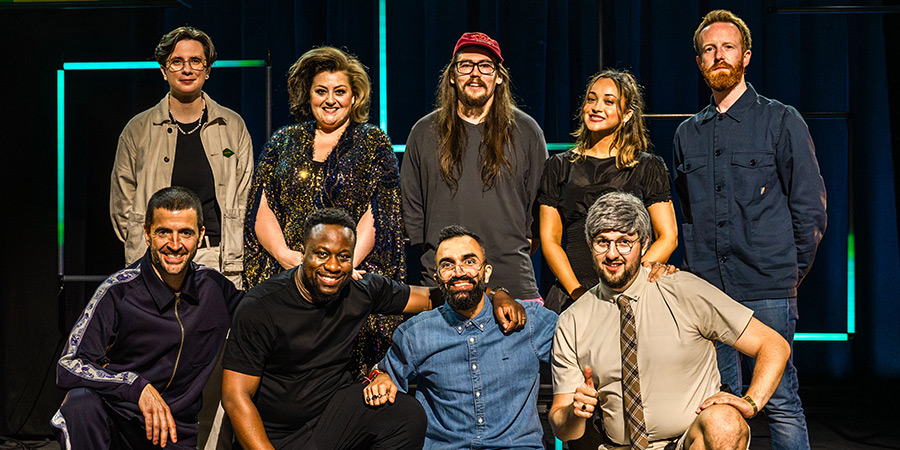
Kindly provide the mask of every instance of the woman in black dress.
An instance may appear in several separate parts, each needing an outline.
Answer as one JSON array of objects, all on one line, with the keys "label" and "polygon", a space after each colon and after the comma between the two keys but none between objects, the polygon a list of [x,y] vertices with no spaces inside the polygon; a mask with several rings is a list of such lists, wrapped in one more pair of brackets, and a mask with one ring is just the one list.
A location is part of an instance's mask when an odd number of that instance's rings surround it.
[{"label": "woman in black dress", "polygon": [[[582,121],[574,134],[576,147],[549,158],[545,166],[538,201],[540,205],[540,234],[544,258],[557,278],[546,299],[548,308],[561,311],[598,282],[590,248],[585,240],[584,223],[588,210],[595,200],[610,190],[619,190],[631,193],[642,199],[650,214],[655,240],[642,258],[642,264],[660,274],[665,268],[665,263],[677,245],[677,225],[671,197],[668,171],[662,159],[650,152],[650,146],[643,118],[643,101],[639,87],[631,73],[615,70],[605,70],[595,75],[589,80],[580,116]],[[564,230],[567,244],[562,245]]]}]

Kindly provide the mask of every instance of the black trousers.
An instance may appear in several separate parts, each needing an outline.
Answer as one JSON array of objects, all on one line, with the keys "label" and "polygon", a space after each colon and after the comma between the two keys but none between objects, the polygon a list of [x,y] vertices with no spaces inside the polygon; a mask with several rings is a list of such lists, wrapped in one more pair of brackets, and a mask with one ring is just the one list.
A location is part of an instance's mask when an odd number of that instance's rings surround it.
[{"label": "black trousers", "polygon": [[[146,439],[146,430],[142,420],[137,417],[126,417],[114,409],[93,390],[85,388],[77,388],[69,391],[52,423],[54,431],[62,449],[124,449],[129,450],[160,449],[159,445],[153,446],[151,440]],[[179,443],[167,442],[166,449],[195,449],[197,444],[196,428],[191,435],[182,426],[177,428]]]},{"label": "black trousers", "polygon": [[424,409],[414,397],[406,394],[398,393],[394,403],[375,407],[367,406],[363,399],[363,384],[355,383],[339,389],[331,399],[323,412],[312,425],[305,426],[297,431],[284,436],[269,436],[270,441],[276,449],[334,450],[343,449],[354,450],[359,449],[421,449],[424,443],[427,420]]}]

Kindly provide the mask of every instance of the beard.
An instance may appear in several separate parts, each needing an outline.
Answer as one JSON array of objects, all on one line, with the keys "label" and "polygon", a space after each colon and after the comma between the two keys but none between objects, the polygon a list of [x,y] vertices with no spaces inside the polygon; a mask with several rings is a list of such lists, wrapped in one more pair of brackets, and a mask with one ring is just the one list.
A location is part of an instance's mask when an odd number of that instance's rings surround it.
[{"label": "beard", "polygon": [[[720,62],[702,69],[702,74],[706,83],[712,90],[721,92],[731,89],[739,83],[744,73],[745,68],[742,64],[735,66],[730,64],[725,61]],[[713,72],[719,68],[728,68],[728,73]]]},{"label": "beard", "polygon": [[[459,277],[453,277],[445,282],[441,282],[439,286],[445,303],[449,304],[455,311],[468,311],[474,309],[483,298],[485,287],[479,280],[468,276],[463,276]],[[447,285],[459,280],[468,280],[474,285],[470,290],[459,290],[452,293]]]},{"label": "beard", "polygon": [[324,294],[313,281],[301,266],[298,270],[301,272],[301,280],[306,290],[310,295],[312,297],[313,303],[327,303],[339,298],[344,286],[342,286],[333,294]]},{"label": "beard", "polygon": [[[461,85],[457,82],[456,85],[457,97],[465,114],[470,116],[480,114],[483,110],[488,101],[492,98],[494,91],[486,92],[478,96],[473,96],[468,93],[465,88],[472,83],[472,79]],[[483,86],[487,87],[487,84],[483,80],[479,80],[479,83]]]},{"label": "beard", "polygon": [[185,253],[186,255],[184,262],[176,266],[172,266],[164,263],[161,250],[157,248],[151,248],[150,254],[151,256],[151,263],[160,275],[164,273],[170,275],[178,275],[185,272],[194,258],[197,251],[196,245],[192,251]]},{"label": "beard", "polygon": [[613,290],[620,290],[630,285],[640,269],[641,265],[639,260],[630,263],[620,256],[612,261],[621,261],[624,265],[624,269],[619,275],[608,274],[602,266],[597,260],[597,258],[593,258],[593,263],[599,278],[604,285]]}]

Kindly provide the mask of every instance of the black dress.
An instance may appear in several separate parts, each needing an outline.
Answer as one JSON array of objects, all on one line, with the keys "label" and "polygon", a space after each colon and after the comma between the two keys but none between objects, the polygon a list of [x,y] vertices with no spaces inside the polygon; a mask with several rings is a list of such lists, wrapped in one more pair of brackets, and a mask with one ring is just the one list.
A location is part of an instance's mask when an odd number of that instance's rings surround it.
[{"label": "black dress", "polygon": [[[647,207],[655,203],[669,201],[671,197],[670,182],[666,165],[659,156],[643,151],[636,156],[637,164],[631,168],[617,169],[614,157],[601,159],[589,156],[575,160],[573,151],[569,150],[549,158],[545,164],[537,203],[558,209],[565,232],[564,247],[566,254],[579,283],[587,289],[599,283],[592,261],[592,255],[586,240],[584,227],[588,209],[601,196],[610,191],[618,190],[633,194],[642,200]],[[572,301],[558,280],[548,293],[546,300],[547,307],[558,312],[565,309]]]}]

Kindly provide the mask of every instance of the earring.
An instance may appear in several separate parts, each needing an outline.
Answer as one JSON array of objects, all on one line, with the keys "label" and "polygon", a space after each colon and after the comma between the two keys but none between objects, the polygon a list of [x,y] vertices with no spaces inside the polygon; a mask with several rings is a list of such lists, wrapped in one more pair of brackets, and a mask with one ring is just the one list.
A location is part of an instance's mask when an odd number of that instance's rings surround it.
[{"label": "earring", "polygon": [[205,77],[205,79],[209,80],[207,79],[209,79],[209,75],[207,74]]}]

